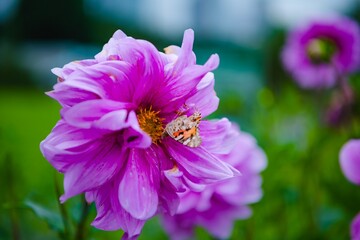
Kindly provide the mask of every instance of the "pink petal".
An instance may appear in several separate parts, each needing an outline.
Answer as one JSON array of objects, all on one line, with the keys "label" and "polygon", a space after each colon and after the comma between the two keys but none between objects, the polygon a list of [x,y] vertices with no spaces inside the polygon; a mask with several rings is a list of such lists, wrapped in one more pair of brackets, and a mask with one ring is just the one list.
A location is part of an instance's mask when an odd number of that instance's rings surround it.
[{"label": "pink petal", "polygon": [[120,30],[116,30],[114,34],[113,33],[113,38],[116,39],[121,39],[127,37],[127,36],[124,32]]},{"label": "pink petal", "polygon": [[194,148],[188,147],[172,139],[168,138],[166,142],[170,154],[183,169],[186,176],[187,174],[189,178],[196,183],[209,183],[214,182],[228,178],[232,177],[240,172],[235,169],[208,152],[207,150],[200,146],[201,147]]},{"label": "pink petal", "polygon": [[97,63],[97,61],[93,59],[87,59],[79,61],[74,61],[67,64],[62,68],[55,68],[51,69],[52,73],[64,80],[66,80],[71,73],[80,68],[93,65]]},{"label": "pink petal", "polygon": [[156,101],[156,106],[166,113],[171,112],[177,111],[180,107],[184,105],[188,98],[192,96],[198,91],[197,87],[199,83],[207,73],[213,70],[217,67],[219,63],[219,59],[218,55],[214,54],[209,59],[203,66],[199,65],[193,65],[186,68],[177,76],[171,76],[167,78],[166,85],[162,89]]},{"label": "pink petal", "polygon": [[195,222],[195,217],[189,214],[171,216],[167,214],[163,214],[162,216],[161,214],[161,222],[163,227],[170,237],[171,240],[178,240],[193,239],[194,232],[193,225],[194,220]]},{"label": "pink petal", "polygon": [[120,130],[127,127],[131,126],[127,121],[128,111],[124,109],[120,110],[117,110],[107,113],[100,118],[100,119],[93,122],[92,126],[99,129],[104,129],[114,131]]},{"label": "pink petal", "polygon": [[131,215],[122,208],[119,202],[117,188],[118,190],[118,182],[116,181],[105,185],[97,190],[92,194],[95,198],[94,200],[96,204],[97,211],[97,215],[95,219],[91,224],[96,228],[108,231],[113,231],[121,228],[125,232],[123,238],[136,238],[140,233],[145,222],[145,221],[133,218]]},{"label": "pink petal", "polygon": [[204,117],[205,117],[212,113],[218,108],[219,100],[214,89],[214,75],[212,72],[208,72],[203,78],[197,86],[197,91],[194,95],[187,99],[186,103],[185,103],[190,109],[194,109],[197,111],[201,112],[203,118]]},{"label": "pink petal", "polygon": [[123,153],[121,148],[111,140],[103,142],[102,146],[93,151],[78,156],[78,161],[73,163],[67,170],[64,177],[64,186],[65,194],[59,199],[63,202],[69,198],[81,193],[91,190],[102,185],[112,179],[115,174],[118,173],[123,164]]},{"label": "pink petal", "polygon": [[184,193],[179,194],[181,200],[179,206],[177,213],[178,214],[183,214],[187,212],[192,210],[198,203],[201,196],[201,192],[197,192],[189,190],[188,190]]},{"label": "pink petal", "polygon": [[58,171],[62,172],[66,171],[69,166],[75,161],[77,161],[79,155],[89,152],[98,147],[97,139],[103,138],[102,137],[101,133],[92,130],[75,128],[67,124],[62,120],[60,120],[46,139],[41,142],[40,147],[41,151],[44,156]]},{"label": "pink petal", "polygon": [[183,183],[181,178],[183,175],[183,173],[176,167],[173,168],[168,170],[166,170],[164,171],[164,175],[168,181],[172,184],[175,189],[177,189],[177,191],[183,191],[184,189]]},{"label": "pink petal", "polygon": [[162,74],[164,68],[163,66],[164,62],[159,52],[150,42],[142,40],[138,40],[128,37],[116,38],[118,39],[113,38],[105,45],[102,52],[95,56],[95,58],[102,61],[105,59],[115,58],[113,57],[116,56],[118,60],[129,63],[130,65],[135,67],[140,76],[145,78],[158,76]]},{"label": "pink petal", "polygon": [[97,95],[100,98],[122,101],[129,101],[134,90],[131,80],[132,76],[132,67],[128,63],[120,61],[106,61],[108,62],[103,62],[87,67],[83,67],[78,69],[69,76],[66,81],[58,83],[54,88],[55,91],[61,91],[63,88],[72,89],[72,91],[81,90]]},{"label": "pink petal", "polygon": [[128,112],[127,110],[118,110],[106,114],[98,120],[94,121],[92,125],[93,128],[110,131],[111,132],[118,131],[124,129],[122,133],[117,136],[120,144],[130,148],[147,148],[151,146],[152,140],[150,136],[141,129],[138,123],[135,111]]},{"label": "pink petal", "polygon": [[88,100],[92,100],[99,99],[99,96],[95,93],[80,89],[75,88],[65,85],[61,83],[59,83],[54,86],[54,90],[46,93],[47,95],[56,100],[63,106],[70,106],[70,107],[81,102],[87,101]]},{"label": "pink petal", "polygon": [[141,130],[140,126],[139,126],[135,112],[131,111],[128,116],[127,120],[127,124],[132,127],[126,129],[123,134],[122,136],[124,144],[129,148],[146,148],[150,147],[152,143],[152,139],[151,138],[148,134]]},{"label": "pink petal", "polygon": [[199,225],[203,226],[213,235],[221,239],[225,239],[229,238],[232,232],[234,224],[234,220],[237,219],[249,217],[251,214],[251,210],[245,206],[240,207],[225,207],[221,210],[221,206],[218,210],[216,207],[202,214],[201,218],[199,220]]},{"label": "pink petal", "polygon": [[148,219],[154,215],[157,209],[158,203],[158,197],[157,190],[159,187],[157,184],[159,180],[152,170],[151,167],[147,161],[146,153],[142,150],[130,149],[130,152],[127,165],[124,170],[123,177],[120,183],[119,190],[119,199],[122,207],[128,212],[135,218],[142,220]]},{"label": "pink petal", "polygon": [[181,73],[182,70],[188,66],[193,65],[194,65],[196,60],[193,51],[192,51],[194,39],[194,31],[191,29],[187,29],[184,33],[184,35],[182,44],[181,49],[175,49],[177,50],[176,54],[178,55],[178,58],[174,66],[172,74],[176,74]]},{"label": "pink petal", "polygon": [[227,118],[223,118],[219,120],[206,121],[206,120],[200,122],[199,131],[200,129],[200,135],[202,139],[202,145],[210,152],[214,154],[228,154],[234,147],[237,142],[239,135],[238,131],[232,131],[232,124]]},{"label": "pink petal", "polygon": [[359,240],[360,238],[360,212],[353,220],[351,224],[351,239],[354,240]]},{"label": "pink petal", "polygon": [[75,105],[63,113],[63,117],[66,122],[71,125],[76,127],[83,128],[90,128],[94,122],[94,121],[98,120],[106,114],[116,110],[129,109],[127,110],[134,108],[134,105],[130,103],[118,102],[110,100],[100,99],[98,100],[91,100],[79,103]]},{"label": "pink petal", "polygon": [[154,98],[156,98],[158,92],[159,86],[163,85],[164,75],[164,69],[165,59],[151,43],[143,40],[137,40],[127,37],[109,42],[101,56],[104,54],[108,56],[117,56],[121,62],[127,62],[131,67],[131,79],[129,76],[130,82],[137,88],[132,88],[131,96],[133,102],[139,105],[146,105],[152,102]]},{"label": "pink petal", "polygon": [[347,179],[355,184],[360,185],[360,140],[349,140],[342,148],[340,154],[340,165],[344,174],[347,178]]},{"label": "pink petal", "polygon": [[162,182],[162,183],[159,194],[159,202],[162,210],[167,213],[171,215],[174,215],[176,212],[178,208],[180,201],[179,197],[176,192],[176,190],[171,184],[164,182]]}]

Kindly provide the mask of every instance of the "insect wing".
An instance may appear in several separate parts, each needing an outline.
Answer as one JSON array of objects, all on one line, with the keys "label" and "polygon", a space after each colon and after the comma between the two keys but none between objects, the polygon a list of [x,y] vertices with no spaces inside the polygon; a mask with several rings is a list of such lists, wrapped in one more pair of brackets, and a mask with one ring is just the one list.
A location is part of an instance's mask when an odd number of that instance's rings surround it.
[{"label": "insect wing", "polygon": [[165,128],[166,133],[171,137],[177,141],[184,144],[185,145],[191,147],[196,147],[200,145],[201,144],[201,140],[198,127],[201,119],[201,115],[199,112],[195,112],[195,113],[188,117],[184,115],[177,118],[168,124]]}]

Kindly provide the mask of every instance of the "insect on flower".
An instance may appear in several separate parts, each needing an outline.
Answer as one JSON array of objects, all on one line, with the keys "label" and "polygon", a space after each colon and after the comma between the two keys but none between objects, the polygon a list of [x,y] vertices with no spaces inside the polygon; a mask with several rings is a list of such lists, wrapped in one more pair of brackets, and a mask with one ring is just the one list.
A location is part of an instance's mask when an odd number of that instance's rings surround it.
[{"label": "insect on flower", "polygon": [[198,147],[201,143],[201,138],[199,134],[199,125],[201,118],[201,113],[197,111],[196,112],[188,117],[186,115],[182,115],[178,117],[177,118],[166,125],[165,132],[166,133],[171,137],[177,141],[184,144],[185,145],[191,147]]}]

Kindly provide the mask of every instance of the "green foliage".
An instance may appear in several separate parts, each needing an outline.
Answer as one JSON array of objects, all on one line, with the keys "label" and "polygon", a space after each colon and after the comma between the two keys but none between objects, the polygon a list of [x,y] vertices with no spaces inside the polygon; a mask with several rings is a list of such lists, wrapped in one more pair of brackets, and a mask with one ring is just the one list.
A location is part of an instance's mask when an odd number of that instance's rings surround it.
[{"label": "green foliage", "polygon": [[57,232],[63,232],[64,230],[64,226],[61,220],[61,217],[59,213],[53,212],[52,211],[45,208],[41,205],[34,202],[30,200],[26,200],[23,205],[33,211],[36,216],[40,219],[44,220],[49,226],[50,229]]}]

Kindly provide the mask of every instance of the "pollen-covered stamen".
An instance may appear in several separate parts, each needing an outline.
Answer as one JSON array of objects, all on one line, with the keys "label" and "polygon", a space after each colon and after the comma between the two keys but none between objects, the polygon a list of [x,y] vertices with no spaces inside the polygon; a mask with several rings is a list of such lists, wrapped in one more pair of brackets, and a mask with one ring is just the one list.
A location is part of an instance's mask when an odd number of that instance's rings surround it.
[{"label": "pollen-covered stamen", "polygon": [[336,43],[330,39],[324,38],[316,38],[311,40],[308,44],[307,48],[307,52],[308,56],[313,64],[319,64],[330,63],[338,49]]},{"label": "pollen-covered stamen", "polygon": [[159,117],[159,111],[154,111],[150,105],[150,108],[140,108],[140,109],[137,113],[137,118],[141,129],[145,132],[152,138],[152,142],[156,144],[159,143],[163,135],[164,130],[163,123],[163,119]]}]

